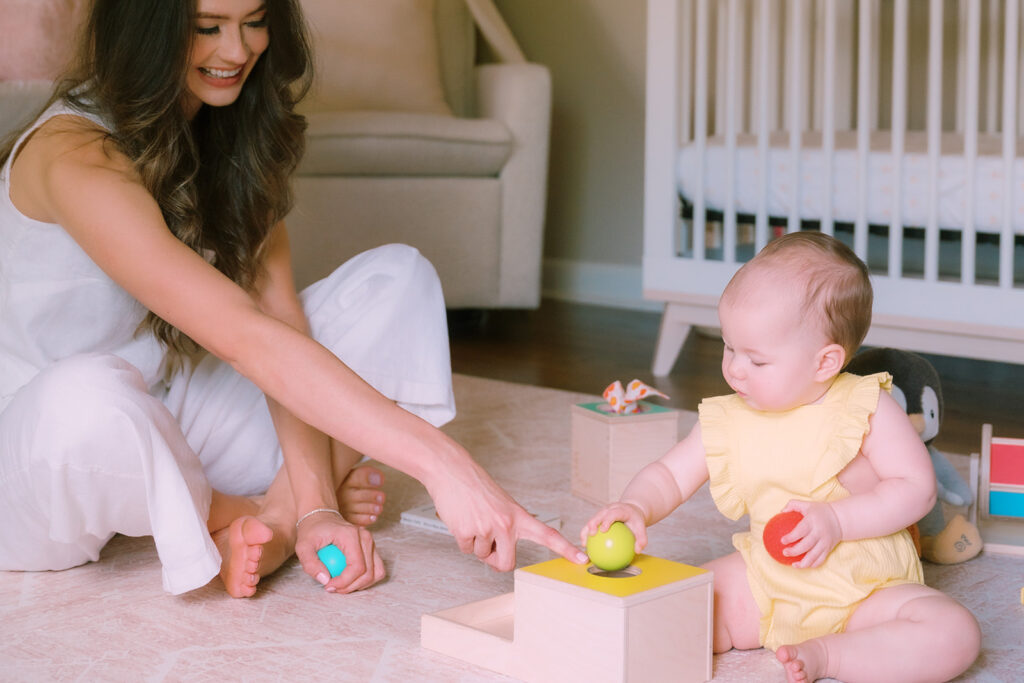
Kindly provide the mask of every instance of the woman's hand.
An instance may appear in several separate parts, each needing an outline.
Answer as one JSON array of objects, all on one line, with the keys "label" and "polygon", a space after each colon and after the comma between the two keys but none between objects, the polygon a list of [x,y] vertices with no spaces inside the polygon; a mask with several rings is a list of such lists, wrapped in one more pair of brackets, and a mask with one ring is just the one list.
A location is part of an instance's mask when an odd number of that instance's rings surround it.
[{"label": "woman's hand", "polygon": [[436,507],[437,513],[455,537],[461,552],[474,554],[492,568],[502,572],[515,569],[516,542],[522,538],[542,545],[577,564],[584,564],[587,560],[586,555],[555,530],[533,517],[506,492],[478,465],[466,455],[447,475],[434,480],[434,484],[427,487]]},{"label": "woman's hand", "polygon": [[785,555],[796,556],[806,552],[805,557],[791,566],[798,568],[811,568],[821,565],[835,546],[842,540],[842,531],[837,515],[829,503],[792,500],[783,508],[783,512],[795,511],[803,514],[803,519],[786,535],[779,540],[784,544],[796,544],[784,550]]},{"label": "woman's hand", "polygon": [[[322,584],[328,592],[349,593],[369,587],[383,579],[385,575],[383,563],[376,550],[372,535],[364,528],[350,524],[339,515],[324,512],[316,514],[302,521],[298,526],[295,552],[305,572]],[[344,553],[347,563],[345,571],[331,579],[328,569],[319,559],[316,551],[332,543]]]},{"label": "woman's hand", "polygon": [[588,538],[598,532],[606,532],[615,521],[622,521],[632,532],[636,540],[634,549],[634,553],[640,553],[647,544],[646,523],[644,512],[636,505],[628,502],[614,502],[601,509],[591,518],[583,528],[580,535],[581,543],[585,546]]}]

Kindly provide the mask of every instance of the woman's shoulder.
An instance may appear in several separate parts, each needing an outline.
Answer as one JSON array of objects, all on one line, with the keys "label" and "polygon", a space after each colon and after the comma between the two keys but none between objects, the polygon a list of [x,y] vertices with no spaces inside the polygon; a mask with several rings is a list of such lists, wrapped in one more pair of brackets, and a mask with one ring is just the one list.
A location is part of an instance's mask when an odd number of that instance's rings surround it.
[{"label": "woman's shoulder", "polygon": [[72,112],[56,114],[43,122],[23,144],[18,156],[25,159],[27,166],[36,168],[44,173],[49,172],[86,171],[90,169],[104,169],[121,173],[130,173],[133,169],[131,162],[110,139],[108,130],[95,121]]},{"label": "woman's shoulder", "polygon": [[21,213],[40,221],[50,223],[59,222],[56,204],[62,194],[90,185],[90,180],[108,179],[108,185],[139,182],[134,166],[128,158],[118,150],[109,137],[108,130],[89,118],[69,113],[60,113],[44,120],[26,137],[16,151],[11,168],[11,195]]}]

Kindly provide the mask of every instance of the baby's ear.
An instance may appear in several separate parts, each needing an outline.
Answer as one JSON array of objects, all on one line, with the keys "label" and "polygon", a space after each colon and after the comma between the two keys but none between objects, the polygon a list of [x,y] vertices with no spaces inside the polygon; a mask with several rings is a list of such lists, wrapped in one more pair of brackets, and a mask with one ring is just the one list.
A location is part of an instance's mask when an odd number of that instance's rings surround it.
[{"label": "baby's ear", "polygon": [[833,343],[825,346],[819,351],[817,356],[818,362],[816,377],[819,381],[828,381],[840,373],[845,364],[846,358],[846,353],[844,348],[840,344]]}]

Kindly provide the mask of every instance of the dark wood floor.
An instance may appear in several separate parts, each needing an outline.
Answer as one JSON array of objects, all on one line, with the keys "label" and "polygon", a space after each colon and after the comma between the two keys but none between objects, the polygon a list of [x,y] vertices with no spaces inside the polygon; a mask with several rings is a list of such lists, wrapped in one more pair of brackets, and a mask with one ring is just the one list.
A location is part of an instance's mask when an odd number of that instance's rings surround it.
[{"label": "dark wood floor", "polygon": [[[660,318],[659,314],[545,300],[536,311],[508,310],[451,313],[450,326],[453,372],[598,395],[615,378],[625,382],[636,377],[669,395],[672,406],[694,411],[702,397],[726,393],[729,389],[720,375],[721,339],[691,333],[670,376],[655,379],[650,369]],[[981,425],[992,422],[996,436],[1024,438],[1024,366],[927,355],[941,376],[946,411],[936,446],[945,452],[965,454],[979,450]]]}]

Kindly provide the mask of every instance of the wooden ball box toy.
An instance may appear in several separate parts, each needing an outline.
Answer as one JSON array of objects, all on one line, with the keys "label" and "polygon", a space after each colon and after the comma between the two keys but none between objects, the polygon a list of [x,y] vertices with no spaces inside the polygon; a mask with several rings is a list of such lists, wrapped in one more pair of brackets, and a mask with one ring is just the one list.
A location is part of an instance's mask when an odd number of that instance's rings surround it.
[{"label": "wooden ball box toy", "polygon": [[626,681],[696,683],[712,679],[712,573],[707,570],[641,554],[624,571],[609,573],[573,564],[561,558],[515,570],[514,592],[423,616],[421,624],[421,646],[503,674],[527,681],[587,681],[593,683]]},{"label": "wooden ball box toy", "polygon": [[571,490],[573,494],[585,500],[601,505],[618,500],[629,481],[642,468],[665,454],[678,440],[680,411],[639,400],[640,412],[628,414],[617,414],[603,409],[607,404],[598,402],[573,405],[571,409],[571,463]]}]

